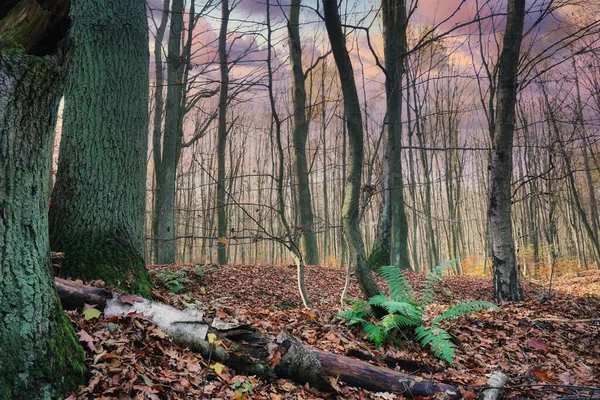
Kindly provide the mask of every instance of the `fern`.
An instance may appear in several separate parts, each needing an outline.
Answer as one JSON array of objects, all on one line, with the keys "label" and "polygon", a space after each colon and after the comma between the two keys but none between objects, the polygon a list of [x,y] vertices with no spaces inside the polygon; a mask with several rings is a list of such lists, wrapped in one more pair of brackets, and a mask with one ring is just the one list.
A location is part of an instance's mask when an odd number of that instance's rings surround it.
[{"label": "fern", "polygon": [[402,271],[395,266],[382,266],[379,272],[383,279],[388,283],[390,292],[390,298],[395,301],[408,302],[414,298],[412,287],[408,279]]},{"label": "fern", "polygon": [[441,276],[444,270],[450,267],[454,263],[459,261],[457,259],[453,259],[442,263],[434,268],[428,275],[425,283],[423,292],[421,296],[421,305],[425,307],[433,303],[435,296],[435,292],[433,288],[435,284],[441,281]]},{"label": "fern", "polygon": [[[434,286],[440,279],[442,272],[458,260],[450,260],[439,265],[431,271],[426,281],[424,290],[420,297],[420,302],[415,298],[412,287],[406,275],[395,266],[384,266],[380,268],[380,275],[389,284],[390,297],[380,294],[370,298],[368,302],[361,300],[347,300],[352,304],[352,308],[339,312],[336,317],[345,319],[351,324],[360,324],[364,332],[378,349],[385,340],[391,341],[396,340],[396,330],[407,327],[416,327],[415,331],[417,339],[424,346],[429,346],[436,357],[443,359],[451,365],[456,346],[451,340],[451,336],[448,332],[437,325],[439,322],[487,309],[502,310],[493,304],[485,301],[479,301],[467,303],[461,303],[449,308],[433,320],[432,327],[422,326],[422,317],[427,306],[433,303],[435,296]],[[373,313],[370,308],[374,306],[384,308],[388,313],[381,320],[374,322]]]},{"label": "fern", "polygon": [[495,311],[501,311],[501,309],[492,303],[485,301],[472,301],[474,302],[460,303],[449,308],[443,313],[436,317],[433,322],[434,325],[444,320],[453,319],[461,316],[473,314],[483,310],[491,309]]},{"label": "fern", "polygon": [[376,348],[379,349],[381,345],[381,343],[385,340],[387,336],[387,332],[379,325],[370,323],[366,323],[363,327],[364,334],[367,334],[368,338],[375,343]]},{"label": "fern", "polygon": [[373,306],[383,306],[383,302],[384,303],[390,300],[388,297],[382,294],[380,294],[375,296],[374,296],[369,299],[368,305]]},{"label": "fern", "polygon": [[455,344],[451,341],[452,337],[447,331],[436,326],[428,327],[421,326],[415,329],[417,339],[420,341],[423,346],[429,345],[435,356],[446,361],[451,365],[455,351]]},{"label": "fern", "polygon": [[401,302],[390,300],[381,304],[390,314],[399,314],[404,315],[414,321],[416,326],[420,323],[423,312],[420,308],[418,308],[411,304],[406,302]]},{"label": "fern", "polygon": [[348,302],[352,303],[352,308],[347,309],[339,312],[334,319],[344,319],[348,321],[351,326],[358,323],[363,324],[368,322],[364,319],[368,316],[373,314],[369,307],[369,303],[363,300],[358,300],[348,299]]},{"label": "fern", "polygon": [[414,322],[416,321],[404,315],[392,314],[388,314],[381,319],[381,326],[387,331],[391,330],[391,329],[404,327],[417,326],[421,321]]}]

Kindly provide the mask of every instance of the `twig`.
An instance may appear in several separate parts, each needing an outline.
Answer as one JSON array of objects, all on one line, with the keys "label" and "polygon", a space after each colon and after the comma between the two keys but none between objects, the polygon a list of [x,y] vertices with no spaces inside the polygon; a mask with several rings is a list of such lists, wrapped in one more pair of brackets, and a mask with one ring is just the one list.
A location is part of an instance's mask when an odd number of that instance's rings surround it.
[{"label": "twig", "polygon": [[570,323],[575,323],[596,322],[600,322],[600,318],[580,319],[572,319],[552,318],[548,317],[550,318],[541,318],[533,319],[534,322],[542,321],[549,322]]}]

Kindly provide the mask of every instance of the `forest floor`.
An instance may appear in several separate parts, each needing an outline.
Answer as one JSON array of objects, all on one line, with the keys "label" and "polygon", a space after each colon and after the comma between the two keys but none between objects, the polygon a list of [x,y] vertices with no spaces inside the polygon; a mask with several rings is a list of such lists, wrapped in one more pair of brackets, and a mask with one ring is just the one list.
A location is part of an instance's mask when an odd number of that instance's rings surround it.
[{"label": "forest floor", "polygon": [[[422,369],[414,375],[459,386],[465,398],[473,400],[486,383],[490,373],[499,370],[510,377],[504,396],[508,399],[553,399],[600,398],[600,389],[584,390],[600,385],[600,271],[590,272],[578,277],[555,279],[551,291],[536,283],[523,283],[526,299],[521,303],[503,305],[504,312],[482,312],[443,324],[456,340],[457,348],[454,364],[450,366],[410,339],[401,347],[382,346],[378,351],[364,336],[361,330],[334,318],[340,309],[340,297],[346,274],[340,269],[308,267],[306,273],[307,288],[314,308],[307,310],[302,307],[297,291],[295,268],[269,265],[252,266],[230,265],[218,269],[175,266],[150,266],[157,285],[153,293],[156,300],[181,308],[192,306],[200,308],[208,315],[250,324],[263,332],[276,336],[283,329],[306,344],[339,354],[360,351],[382,359],[386,357],[415,361]],[[284,379],[268,381],[251,376],[237,375],[235,371],[209,361],[190,351],[185,345],[174,343],[160,330],[144,319],[134,316],[106,319],[93,313],[68,312],[85,347],[91,378],[88,384],[69,396],[67,400],[92,398],[113,399],[246,399],[314,399],[327,398],[368,399],[404,399],[402,395],[369,392],[339,384],[339,392],[334,395],[317,392]],[[448,276],[437,288],[438,296],[430,311],[436,313],[449,305],[466,300],[491,300],[492,280],[486,277]],[[359,297],[358,285],[352,280],[348,297]],[[409,274],[416,289],[422,284],[423,276]],[[541,317],[555,320],[540,321]]]}]

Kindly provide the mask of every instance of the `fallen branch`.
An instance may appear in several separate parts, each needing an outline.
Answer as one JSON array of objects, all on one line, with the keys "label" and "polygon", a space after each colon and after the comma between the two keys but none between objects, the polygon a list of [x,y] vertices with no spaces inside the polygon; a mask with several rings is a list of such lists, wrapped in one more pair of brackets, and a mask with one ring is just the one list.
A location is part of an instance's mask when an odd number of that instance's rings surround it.
[{"label": "fallen branch", "polygon": [[553,318],[547,317],[549,318],[541,318],[533,319],[534,322],[548,322],[569,323],[579,323],[596,322],[600,322],[600,318],[580,319],[571,319]]},{"label": "fallen branch", "polygon": [[[338,380],[352,386],[379,392],[393,392],[409,397],[426,397],[444,393],[448,399],[461,399],[461,394],[455,386],[427,380],[345,356],[323,351],[304,344],[283,332],[276,338],[268,337],[249,326],[227,323],[215,318],[210,326],[204,322],[202,313],[195,310],[179,310],[164,304],[143,299],[136,296],[112,294],[104,290],[56,278],[56,285],[64,308],[81,308],[83,303],[96,304],[104,310],[105,316],[124,315],[132,313],[143,315],[167,333],[173,340],[186,343],[191,350],[199,352],[206,357],[230,366],[240,372],[264,376],[277,376],[290,379],[302,384],[308,383],[312,386],[328,392],[335,392],[333,383]],[[214,333],[222,344],[215,347],[206,340],[207,333]]]},{"label": "fallen branch", "polygon": [[505,386],[509,378],[501,372],[497,371],[492,373],[487,383],[487,387],[483,389],[483,393],[482,400],[494,400],[498,399],[504,386]]}]

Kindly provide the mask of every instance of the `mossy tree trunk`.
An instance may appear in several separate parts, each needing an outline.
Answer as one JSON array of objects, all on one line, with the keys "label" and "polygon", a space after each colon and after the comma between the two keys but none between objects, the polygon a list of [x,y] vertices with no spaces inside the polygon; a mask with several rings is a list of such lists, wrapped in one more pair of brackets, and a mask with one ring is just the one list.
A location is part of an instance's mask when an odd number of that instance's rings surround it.
[{"label": "mossy tree trunk", "polygon": [[99,2],[88,0],[72,0],[71,15],[74,21],[72,32],[77,44],[67,84],[57,179],[50,208],[50,237],[52,249],[66,253],[62,269],[63,275],[85,279],[100,279],[128,291],[148,294],[151,281],[144,265],[144,221],[148,119],[148,32],[144,0],[114,0]]},{"label": "mossy tree trunk", "polygon": [[343,95],[344,107],[348,136],[349,164],[346,172],[344,198],[342,211],[343,229],[350,255],[350,262],[354,265],[356,278],[364,296],[369,298],[381,293],[369,267],[366,258],[364,244],[359,224],[359,206],[362,172],[362,166],[364,158],[363,131],[362,118],[353,69],[346,45],[336,0],[323,0],[324,18],[327,31],[338,72]]},{"label": "mossy tree trunk", "polygon": [[[50,176],[49,170],[53,132],[69,54],[65,51],[68,39],[62,41],[68,31],[68,3],[62,14],[46,10],[58,23],[55,27],[62,33],[42,47],[36,37],[36,31],[27,29],[27,25],[45,13],[31,14],[31,10],[44,11],[43,7],[33,0],[16,2],[10,12],[21,21],[24,32],[28,32],[27,41],[21,42],[17,36],[13,36],[8,46],[0,42],[0,399],[49,399],[59,397],[83,382],[85,370],[83,351],[61,307],[52,278],[48,230],[47,205]],[[8,21],[0,15],[0,31],[5,33],[18,26]],[[42,30],[40,37],[48,41],[47,30]]]},{"label": "mossy tree trunk", "polygon": [[292,165],[297,187],[295,192],[299,218],[300,245],[303,258],[308,265],[319,265],[319,256],[316,238],[314,231],[314,220],[308,169],[306,157],[306,145],[309,128],[309,123],[306,110],[306,99],[305,76],[302,65],[302,49],[299,31],[299,20],[301,0],[291,0],[288,24],[290,59],[292,74],[292,95],[294,111],[293,135],[293,158]]}]

